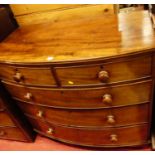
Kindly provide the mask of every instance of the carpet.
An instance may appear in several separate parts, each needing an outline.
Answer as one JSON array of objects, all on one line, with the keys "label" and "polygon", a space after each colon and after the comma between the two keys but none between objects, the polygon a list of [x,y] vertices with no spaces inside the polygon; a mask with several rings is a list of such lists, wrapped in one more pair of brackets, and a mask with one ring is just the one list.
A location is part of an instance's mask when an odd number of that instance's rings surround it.
[{"label": "carpet", "polygon": [[[69,145],[59,142],[40,136],[37,136],[35,142],[33,143],[29,143],[21,142],[6,140],[0,140],[0,151],[92,151],[90,150],[95,151],[100,150],[100,151],[104,150],[103,151],[106,149],[96,149],[85,147],[79,147],[71,145]],[[136,148],[132,148],[114,149],[112,150],[121,151],[123,150],[128,151],[126,150],[131,151],[135,150],[138,151],[150,151],[151,149],[151,147],[140,147]]]}]

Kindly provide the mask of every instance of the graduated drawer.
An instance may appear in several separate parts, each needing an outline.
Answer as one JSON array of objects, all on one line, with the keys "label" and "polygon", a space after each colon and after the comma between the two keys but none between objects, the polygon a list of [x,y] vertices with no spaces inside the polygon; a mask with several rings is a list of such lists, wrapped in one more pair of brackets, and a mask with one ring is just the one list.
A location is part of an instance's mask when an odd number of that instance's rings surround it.
[{"label": "graduated drawer", "polygon": [[23,141],[27,141],[27,140],[24,134],[16,127],[0,127],[0,139],[4,139],[15,140]]},{"label": "graduated drawer", "polygon": [[53,77],[52,72],[50,68],[44,68],[40,67],[36,68],[32,67],[17,67],[5,65],[0,65],[0,77],[4,80],[10,81],[23,84],[32,85],[48,85],[53,86],[55,85],[55,81]]},{"label": "graduated drawer", "polygon": [[137,124],[143,123],[147,123],[149,120],[149,104],[143,104],[118,108],[114,108],[96,109],[87,110],[72,109],[58,109],[46,107],[38,106],[34,104],[30,104],[22,102],[17,102],[20,107],[24,112],[25,113],[31,116],[36,117],[41,120],[42,119],[47,120],[45,121],[51,122],[55,124],[67,125],[72,126],[102,126],[106,127],[113,126],[121,126]]},{"label": "graduated drawer", "polygon": [[7,111],[1,110],[0,111],[0,126],[15,126],[9,115],[5,112]]},{"label": "graduated drawer", "polygon": [[77,128],[58,126],[52,125],[42,121],[35,119],[29,118],[35,130],[35,131],[39,132],[39,133],[52,138],[68,143],[80,145],[102,147],[107,146],[111,147],[118,146],[127,146],[138,145],[142,144],[147,143],[148,139],[148,129],[147,124],[145,125],[138,126],[132,127],[112,128],[102,128],[98,129],[88,128]]},{"label": "graduated drawer", "polygon": [[14,97],[21,100],[29,102],[34,103],[56,107],[78,108],[92,108],[107,107],[123,105],[137,104],[150,101],[150,97],[152,85],[152,80],[146,80],[148,81],[143,81],[135,83],[126,84],[122,85],[105,87],[90,88],[76,89],[50,89],[44,88],[26,87],[19,85],[15,85],[11,83],[5,82],[5,86],[9,91],[12,95]]},{"label": "graduated drawer", "polygon": [[104,84],[102,83],[107,84],[137,79],[149,76],[151,75],[151,57],[149,56],[141,56],[134,58],[134,57],[127,60],[123,60],[119,62],[111,62],[103,64],[74,66],[60,67],[56,67],[56,69],[57,75],[60,81],[62,86],[72,86],[85,85]]}]

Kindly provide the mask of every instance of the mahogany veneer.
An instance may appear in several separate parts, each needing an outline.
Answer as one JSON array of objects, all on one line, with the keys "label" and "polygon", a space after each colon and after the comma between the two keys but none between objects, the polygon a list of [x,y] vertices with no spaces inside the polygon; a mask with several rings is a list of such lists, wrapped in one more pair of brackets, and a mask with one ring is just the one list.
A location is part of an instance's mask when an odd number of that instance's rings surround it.
[{"label": "mahogany veneer", "polygon": [[[0,59],[0,76],[5,87],[16,101],[22,111],[32,124],[35,131],[45,136],[64,142],[83,146],[104,147],[114,147],[133,146],[150,144],[151,140],[151,128],[153,101],[153,95],[155,71],[155,36],[149,16],[148,12],[144,11],[129,13],[121,13],[118,17],[110,14],[108,18],[103,17],[85,17],[78,19],[46,22],[41,24],[29,25],[19,28],[5,40],[0,46],[1,50]],[[119,26],[116,24],[119,20]]]},{"label": "mahogany veneer", "polygon": [[15,104],[14,102],[8,93],[7,93],[2,84],[0,84],[0,138],[3,139],[14,140],[26,142],[33,142],[33,141],[35,137],[35,133],[34,133],[30,124],[27,120],[22,114],[19,109]]}]

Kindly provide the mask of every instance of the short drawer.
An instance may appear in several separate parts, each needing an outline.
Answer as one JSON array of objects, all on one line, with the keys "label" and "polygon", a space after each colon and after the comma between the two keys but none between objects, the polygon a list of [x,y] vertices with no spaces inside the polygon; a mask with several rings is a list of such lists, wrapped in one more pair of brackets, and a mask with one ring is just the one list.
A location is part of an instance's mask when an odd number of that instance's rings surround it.
[{"label": "short drawer", "polygon": [[41,134],[45,135],[54,139],[73,144],[89,146],[104,147],[125,146],[140,145],[148,142],[148,129],[147,125],[144,125],[132,127],[114,128],[108,128],[104,129],[100,128],[101,129],[81,128],[74,128],[70,127],[56,126],[49,124],[45,122],[39,121],[35,119],[30,118],[30,120],[35,130]]},{"label": "short drawer", "polygon": [[9,115],[4,111],[2,110],[0,110],[0,126],[15,126]]},{"label": "short drawer", "polygon": [[55,107],[79,108],[91,108],[108,107],[124,105],[137,104],[150,101],[150,97],[152,85],[152,80],[146,80],[148,81],[143,81],[135,83],[126,84],[122,85],[105,87],[90,88],[76,89],[52,89],[42,88],[28,87],[24,87],[20,85],[14,85],[11,83],[5,82],[5,87],[8,89],[12,96],[18,99],[29,102],[34,103],[52,106]]},{"label": "short drawer", "polygon": [[10,81],[23,84],[32,85],[48,85],[52,86],[56,85],[53,77],[52,72],[50,68],[42,68],[24,67],[18,67],[18,68],[10,66],[5,65],[1,65],[0,68],[0,76],[3,80]]},{"label": "short drawer", "polygon": [[144,57],[140,56],[140,57],[133,58],[128,60],[119,62],[102,64],[79,66],[58,67],[56,69],[57,74],[62,86],[71,86],[86,85],[103,84],[107,84],[137,79],[149,76],[151,76],[151,58],[150,56],[146,56]]},{"label": "short drawer", "polygon": [[55,124],[59,124],[69,126],[94,126],[92,127],[101,126],[108,127],[117,126],[121,126],[137,124],[146,123],[149,121],[149,104],[145,104],[130,106],[118,108],[111,108],[88,110],[66,109],[60,109],[45,107],[30,104],[22,102],[17,102],[21,109],[27,114],[31,116],[39,118],[41,120],[43,119],[49,122],[51,122]]},{"label": "short drawer", "polygon": [[0,127],[0,139],[5,139],[14,140],[23,141],[27,141],[27,140],[24,134],[16,127]]}]

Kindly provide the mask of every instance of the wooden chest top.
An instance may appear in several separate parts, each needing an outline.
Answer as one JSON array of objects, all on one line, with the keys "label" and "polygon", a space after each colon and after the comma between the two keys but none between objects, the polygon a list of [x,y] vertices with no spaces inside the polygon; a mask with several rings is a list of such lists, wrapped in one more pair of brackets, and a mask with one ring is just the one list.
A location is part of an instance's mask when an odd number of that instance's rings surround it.
[{"label": "wooden chest top", "polygon": [[[31,25],[23,26],[19,28],[8,37],[4,42],[0,44],[0,62],[19,63],[51,63],[66,61],[81,61],[90,59],[95,58],[100,59],[116,57],[133,54],[137,53],[142,52],[154,51],[155,45],[155,35],[152,26],[151,20],[147,11],[136,11],[138,12],[126,13],[119,13],[118,18],[114,15],[108,15],[108,17],[87,17],[80,19],[76,19],[60,21],[44,22],[46,23]],[[119,24],[117,26],[117,19]]]}]

